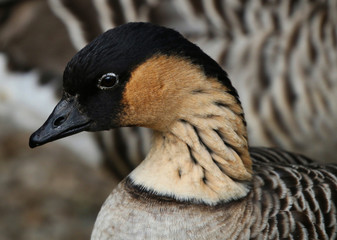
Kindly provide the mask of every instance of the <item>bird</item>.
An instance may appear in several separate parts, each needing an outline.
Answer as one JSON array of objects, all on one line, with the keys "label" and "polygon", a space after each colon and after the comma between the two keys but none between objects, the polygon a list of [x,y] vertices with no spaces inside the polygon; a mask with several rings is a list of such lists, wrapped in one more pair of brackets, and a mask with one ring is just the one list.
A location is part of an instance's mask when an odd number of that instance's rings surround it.
[{"label": "bird", "polygon": [[[197,43],[229,73],[233,84],[240,94],[248,125],[251,146],[261,146],[278,147],[305,155],[318,161],[327,162],[336,162],[335,149],[337,142],[335,134],[337,115],[333,104],[337,99],[335,78],[336,72],[336,22],[337,11],[336,2],[332,0],[301,1],[244,1],[240,2],[224,1],[202,1],[198,3],[189,0],[157,1],[97,1],[89,0],[84,3],[78,4],[68,0],[51,0],[49,1],[27,1],[8,4],[8,12],[2,20],[0,39],[1,51],[6,53],[12,68],[26,69],[37,68],[42,72],[41,82],[48,82],[52,80],[58,94],[60,89],[63,67],[75,52],[92,40],[98,34],[110,28],[129,21],[149,21],[177,29],[190,40]],[[92,147],[98,147],[100,163],[107,167],[115,177],[122,179],[141,162],[150,148],[151,132],[148,128],[121,128],[106,132],[98,132],[93,135],[95,141]],[[35,32],[42,32],[47,38],[34,39]],[[23,10],[33,14],[21,14]],[[42,43],[47,39],[47,44]]]},{"label": "bird", "polygon": [[304,156],[273,148],[249,148],[247,125],[238,94],[225,71],[196,45],[190,42],[175,30],[145,22],[133,22],[108,30],[79,51],[67,64],[63,77],[63,93],[62,98],[44,124],[30,136],[29,144],[32,148],[84,131],[101,131],[122,127],[138,126],[150,128],[154,131],[152,147],[143,162],[118,184],[102,206],[95,223],[91,239],[283,239],[335,239],[337,235],[336,213],[337,179],[337,166],[332,164],[319,164]]}]

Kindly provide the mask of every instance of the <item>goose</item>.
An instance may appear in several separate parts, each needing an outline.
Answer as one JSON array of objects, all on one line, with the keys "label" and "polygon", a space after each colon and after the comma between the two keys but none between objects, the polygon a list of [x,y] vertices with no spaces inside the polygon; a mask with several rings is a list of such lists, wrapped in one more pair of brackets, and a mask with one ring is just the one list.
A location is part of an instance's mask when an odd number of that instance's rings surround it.
[{"label": "goose", "polygon": [[249,148],[245,119],[238,95],[224,70],[197,46],[186,39],[175,30],[143,22],[136,22],[122,25],[103,33],[77,53],[66,66],[63,79],[63,96],[45,123],[30,136],[29,144],[31,148],[84,131],[100,131],[129,126],[140,126],[153,129],[154,133],[151,150],[141,164],[119,183],[106,200],[99,213],[94,226],[91,239],[300,239],[335,239],[337,235],[336,213],[337,175],[337,165],[321,165],[303,156],[277,149],[265,148]]},{"label": "goose", "polygon": [[[337,139],[334,133],[337,128],[337,113],[333,103],[337,101],[336,86],[337,63],[336,26],[337,9],[335,0],[297,1],[287,0],[270,2],[254,0],[238,2],[228,1],[203,1],[197,2],[189,0],[156,1],[151,0],[141,1],[106,1],[88,0],[81,4],[75,4],[68,0],[50,0],[48,1],[26,1],[10,5],[10,13],[3,20],[0,30],[0,39],[1,51],[6,52],[13,68],[19,64],[25,69],[33,67],[44,73],[41,78],[44,83],[52,77],[53,81],[61,79],[63,67],[71,56],[101,32],[110,28],[129,21],[149,21],[176,28],[186,37],[196,43],[222,66],[230,74],[234,86],[239,92],[246,119],[249,123],[248,127],[250,146],[268,146],[277,147],[303,154],[320,162],[337,162],[335,151]],[[92,147],[98,150],[97,163],[105,165],[115,177],[122,179],[143,160],[150,148],[151,130],[146,128],[121,128],[106,132],[95,132]],[[47,44],[43,44],[43,38],[35,39],[34,32],[47,32],[48,38]],[[20,14],[23,12],[36,14]],[[57,87],[62,83],[58,80]]]}]

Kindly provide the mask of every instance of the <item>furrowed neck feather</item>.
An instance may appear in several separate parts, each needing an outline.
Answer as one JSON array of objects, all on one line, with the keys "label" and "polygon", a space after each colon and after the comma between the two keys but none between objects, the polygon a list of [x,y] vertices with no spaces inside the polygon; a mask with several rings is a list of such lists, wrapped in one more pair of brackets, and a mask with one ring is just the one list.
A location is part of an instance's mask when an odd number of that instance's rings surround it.
[{"label": "furrowed neck feather", "polygon": [[[184,201],[190,201],[214,205],[220,202],[224,202],[244,197],[249,190],[247,182],[251,180],[251,162],[248,150],[248,143],[243,112],[239,101],[231,89],[227,89],[218,79],[205,76],[200,67],[192,64],[184,59],[165,56],[158,56],[137,68],[126,87],[126,92],[124,97],[125,105],[129,107],[128,115],[124,118],[125,123],[131,123],[156,129],[153,145],[147,157],[129,176],[134,184],[146,190],[162,196],[167,196]],[[143,91],[151,91],[150,96],[159,97],[159,99],[147,99],[138,107],[130,105],[141,102],[139,98],[136,103],[134,96],[147,96]],[[135,118],[140,112],[148,114],[143,120]],[[137,81],[142,81],[148,88],[137,88]],[[155,78],[144,77],[144,73],[150,71]],[[132,94],[127,93],[130,88],[134,90]],[[170,87],[176,90],[170,92]],[[177,73],[172,76],[171,72]]]}]

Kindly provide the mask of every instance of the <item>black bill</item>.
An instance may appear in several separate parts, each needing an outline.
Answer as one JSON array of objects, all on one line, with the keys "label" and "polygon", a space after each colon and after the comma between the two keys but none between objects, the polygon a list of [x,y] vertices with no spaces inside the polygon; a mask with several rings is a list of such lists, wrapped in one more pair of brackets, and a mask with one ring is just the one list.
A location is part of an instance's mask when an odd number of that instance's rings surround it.
[{"label": "black bill", "polygon": [[79,105],[76,98],[74,97],[68,99],[62,99],[57,105],[45,123],[35,132],[31,136],[29,142],[29,147],[33,148],[44,144],[82,131],[88,130],[90,126],[91,121],[85,114],[81,113],[79,109]]}]

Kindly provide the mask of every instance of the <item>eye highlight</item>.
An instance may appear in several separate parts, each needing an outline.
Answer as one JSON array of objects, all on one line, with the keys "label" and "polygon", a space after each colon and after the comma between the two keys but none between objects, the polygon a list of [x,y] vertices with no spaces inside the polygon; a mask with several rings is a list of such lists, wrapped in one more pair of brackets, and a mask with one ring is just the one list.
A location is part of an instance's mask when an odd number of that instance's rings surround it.
[{"label": "eye highlight", "polygon": [[98,80],[97,87],[103,90],[110,89],[114,88],[118,83],[119,82],[118,75],[117,75],[114,73],[109,73],[105,74]]}]

